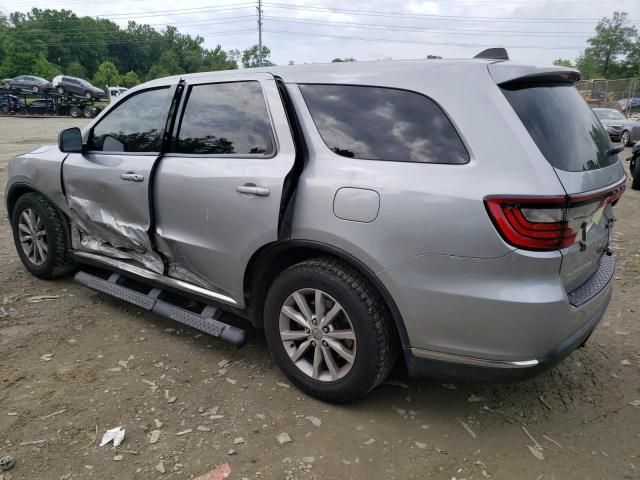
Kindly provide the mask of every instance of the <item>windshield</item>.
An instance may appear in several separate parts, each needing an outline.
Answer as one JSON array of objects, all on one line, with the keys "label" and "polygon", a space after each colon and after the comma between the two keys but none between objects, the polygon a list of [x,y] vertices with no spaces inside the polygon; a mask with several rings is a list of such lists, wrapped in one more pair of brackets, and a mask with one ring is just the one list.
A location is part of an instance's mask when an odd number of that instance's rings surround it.
[{"label": "windshield", "polygon": [[608,135],[591,109],[571,83],[527,83],[515,82],[501,86],[502,91],[546,159],[555,168],[567,171],[585,171],[599,169],[615,163],[617,157],[608,153],[611,145]]},{"label": "windshield", "polygon": [[593,109],[597,117],[602,120],[624,120],[626,119],[623,114],[616,110],[608,109]]}]

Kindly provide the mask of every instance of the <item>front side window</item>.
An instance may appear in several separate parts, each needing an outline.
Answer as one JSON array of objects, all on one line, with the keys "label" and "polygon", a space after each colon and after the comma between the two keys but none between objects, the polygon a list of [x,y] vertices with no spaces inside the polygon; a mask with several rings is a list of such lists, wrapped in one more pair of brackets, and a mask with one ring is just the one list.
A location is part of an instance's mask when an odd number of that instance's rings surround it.
[{"label": "front side window", "polygon": [[359,159],[427,163],[463,164],[469,162],[469,154],[449,119],[435,102],[419,93],[390,88],[364,86],[307,84],[299,86],[314,121],[323,140],[332,151],[341,156]]},{"label": "front side window", "polygon": [[189,92],[185,109],[179,129],[175,152],[189,154],[257,154],[267,156],[273,154],[274,150],[273,134],[264,96],[259,82],[255,81],[221,83],[192,86]]},{"label": "front side window", "polygon": [[152,90],[148,90],[129,97],[108,113],[92,130],[89,140],[89,149],[94,151],[113,152],[160,152],[164,130],[171,102],[169,87]]}]

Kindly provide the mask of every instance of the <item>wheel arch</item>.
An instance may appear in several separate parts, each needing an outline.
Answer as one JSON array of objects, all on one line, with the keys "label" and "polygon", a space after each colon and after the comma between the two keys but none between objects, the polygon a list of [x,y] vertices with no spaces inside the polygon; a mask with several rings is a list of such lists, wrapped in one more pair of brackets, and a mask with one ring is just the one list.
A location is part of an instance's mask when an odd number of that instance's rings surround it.
[{"label": "wheel arch", "polygon": [[61,212],[64,217],[68,219],[66,214],[59,209],[53,199],[33,185],[26,183],[20,182],[12,185],[9,189],[6,196],[6,205],[9,221],[11,222],[15,205],[20,197],[27,193],[37,193],[45,198]]},{"label": "wheel arch", "polygon": [[289,267],[302,261],[321,256],[333,256],[339,258],[358,270],[371,284],[380,295],[393,320],[403,351],[407,351],[410,347],[408,336],[401,314],[394,300],[386,288],[372,270],[354,256],[334,246],[311,240],[287,240],[265,246],[254,254],[248,264],[244,277],[244,284],[245,300],[249,310],[249,320],[257,327],[262,327],[263,320],[262,313],[267,292],[269,287],[277,275]]}]

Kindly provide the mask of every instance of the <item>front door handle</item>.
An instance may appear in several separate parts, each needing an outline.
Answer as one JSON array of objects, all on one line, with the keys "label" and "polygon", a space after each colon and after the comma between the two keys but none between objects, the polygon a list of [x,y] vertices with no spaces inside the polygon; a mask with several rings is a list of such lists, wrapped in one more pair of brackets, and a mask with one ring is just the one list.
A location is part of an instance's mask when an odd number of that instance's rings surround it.
[{"label": "front door handle", "polygon": [[144,176],[140,174],[137,174],[132,172],[128,172],[120,175],[120,178],[125,181],[141,182],[144,180]]},{"label": "front door handle", "polygon": [[267,187],[257,186],[254,184],[247,184],[236,187],[236,191],[239,193],[256,195],[257,196],[269,196],[271,190]]}]

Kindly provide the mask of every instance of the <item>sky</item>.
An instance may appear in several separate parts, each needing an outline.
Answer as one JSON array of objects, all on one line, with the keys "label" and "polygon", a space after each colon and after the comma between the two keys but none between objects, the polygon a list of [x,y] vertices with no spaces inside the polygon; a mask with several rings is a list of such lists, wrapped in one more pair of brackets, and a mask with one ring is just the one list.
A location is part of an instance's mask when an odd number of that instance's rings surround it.
[{"label": "sky", "polygon": [[[630,23],[640,29],[640,0],[410,0],[354,0],[263,0],[263,44],[271,49],[271,60],[277,64],[327,62],[337,57],[352,57],[358,60],[417,59],[433,54],[448,58],[469,58],[487,47],[504,46],[512,59],[528,63],[548,64],[557,58],[574,60],[587,45],[598,19],[612,15],[614,10],[628,12]],[[79,16],[106,17],[125,27],[128,20],[151,24],[159,30],[168,24],[175,25],[180,32],[204,36],[206,47],[213,48],[219,44],[225,49],[243,49],[258,43],[257,1],[241,0],[182,0],[178,2],[167,0],[0,0],[0,10],[5,14],[14,11],[26,11],[32,8],[71,9]]]}]

